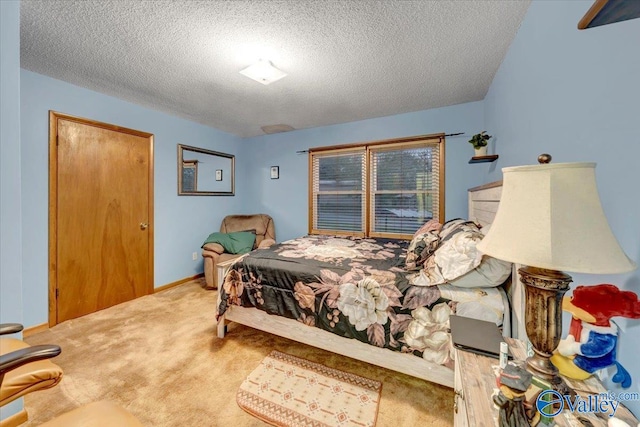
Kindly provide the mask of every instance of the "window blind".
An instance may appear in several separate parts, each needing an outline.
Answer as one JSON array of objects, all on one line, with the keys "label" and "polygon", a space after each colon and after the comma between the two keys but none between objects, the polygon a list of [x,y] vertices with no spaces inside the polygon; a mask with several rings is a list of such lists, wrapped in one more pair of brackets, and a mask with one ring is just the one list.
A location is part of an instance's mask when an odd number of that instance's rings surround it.
[{"label": "window blind", "polygon": [[439,220],[440,194],[440,142],[419,141],[409,144],[371,147],[369,151],[370,161],[370,169],[369,173],[371,202],[369,207],[371,221],[370,236],[402,237],[413,234],[422,224],[433,218]]},{"label": "window blind", "polygon": [[312,153],[312,207],[311,211],[312,233],[332,233],[360,235],[365,235],[366,219],[366,164],[366,151],[363,147],[355,150],[340,150],[316,153]]}]

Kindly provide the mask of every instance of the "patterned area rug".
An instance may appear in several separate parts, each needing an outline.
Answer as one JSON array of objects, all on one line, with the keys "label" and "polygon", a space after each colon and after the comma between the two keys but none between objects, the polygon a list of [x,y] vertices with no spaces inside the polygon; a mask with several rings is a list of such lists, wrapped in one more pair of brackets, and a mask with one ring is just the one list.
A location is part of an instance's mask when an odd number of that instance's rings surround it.
[{"label": "patterned area rug", "polygon": [[247,412],[273,425],[293,427],[304,426],[364,426],[373,427],[376,422],[382,386],[380,382],[331,368],[273,350],[241,385],[236,397],[238,405]]}]

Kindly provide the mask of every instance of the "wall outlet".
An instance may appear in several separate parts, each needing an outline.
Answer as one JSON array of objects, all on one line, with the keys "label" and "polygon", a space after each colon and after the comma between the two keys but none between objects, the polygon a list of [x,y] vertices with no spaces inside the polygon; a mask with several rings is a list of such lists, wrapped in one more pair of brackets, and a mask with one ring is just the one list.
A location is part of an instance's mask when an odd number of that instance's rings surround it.
[{"label": "wall outlet", "polygon": [[197,252],[193,252],[192,254],[192,258],[194,261],[198,259],[198,257]]}]

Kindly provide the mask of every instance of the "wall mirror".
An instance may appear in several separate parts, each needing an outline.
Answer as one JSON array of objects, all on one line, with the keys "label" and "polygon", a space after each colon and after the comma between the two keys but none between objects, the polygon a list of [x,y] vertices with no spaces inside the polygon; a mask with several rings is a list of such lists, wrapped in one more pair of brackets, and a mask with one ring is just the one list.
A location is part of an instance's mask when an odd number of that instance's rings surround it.
[{"label": "wall mirror", "polygon": [[228,154],[182,144],[178,144],[178,195],[234,195],[235,185],[234,180],[235,156]]}]

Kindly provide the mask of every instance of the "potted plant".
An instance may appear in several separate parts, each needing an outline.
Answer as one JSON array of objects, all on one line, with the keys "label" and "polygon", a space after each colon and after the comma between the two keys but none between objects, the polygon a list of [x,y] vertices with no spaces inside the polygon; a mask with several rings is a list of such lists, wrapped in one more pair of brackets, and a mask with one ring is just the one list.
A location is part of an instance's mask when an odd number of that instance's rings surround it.
[{"label": "potted plant", "polygon": [[482,131],[482,132],[473,136],[468,142],[473,145],[475,152],[475,157],[482,156],[487,156],[487,148],[488,142],[493,136],[486,134],[486,131]]}]

